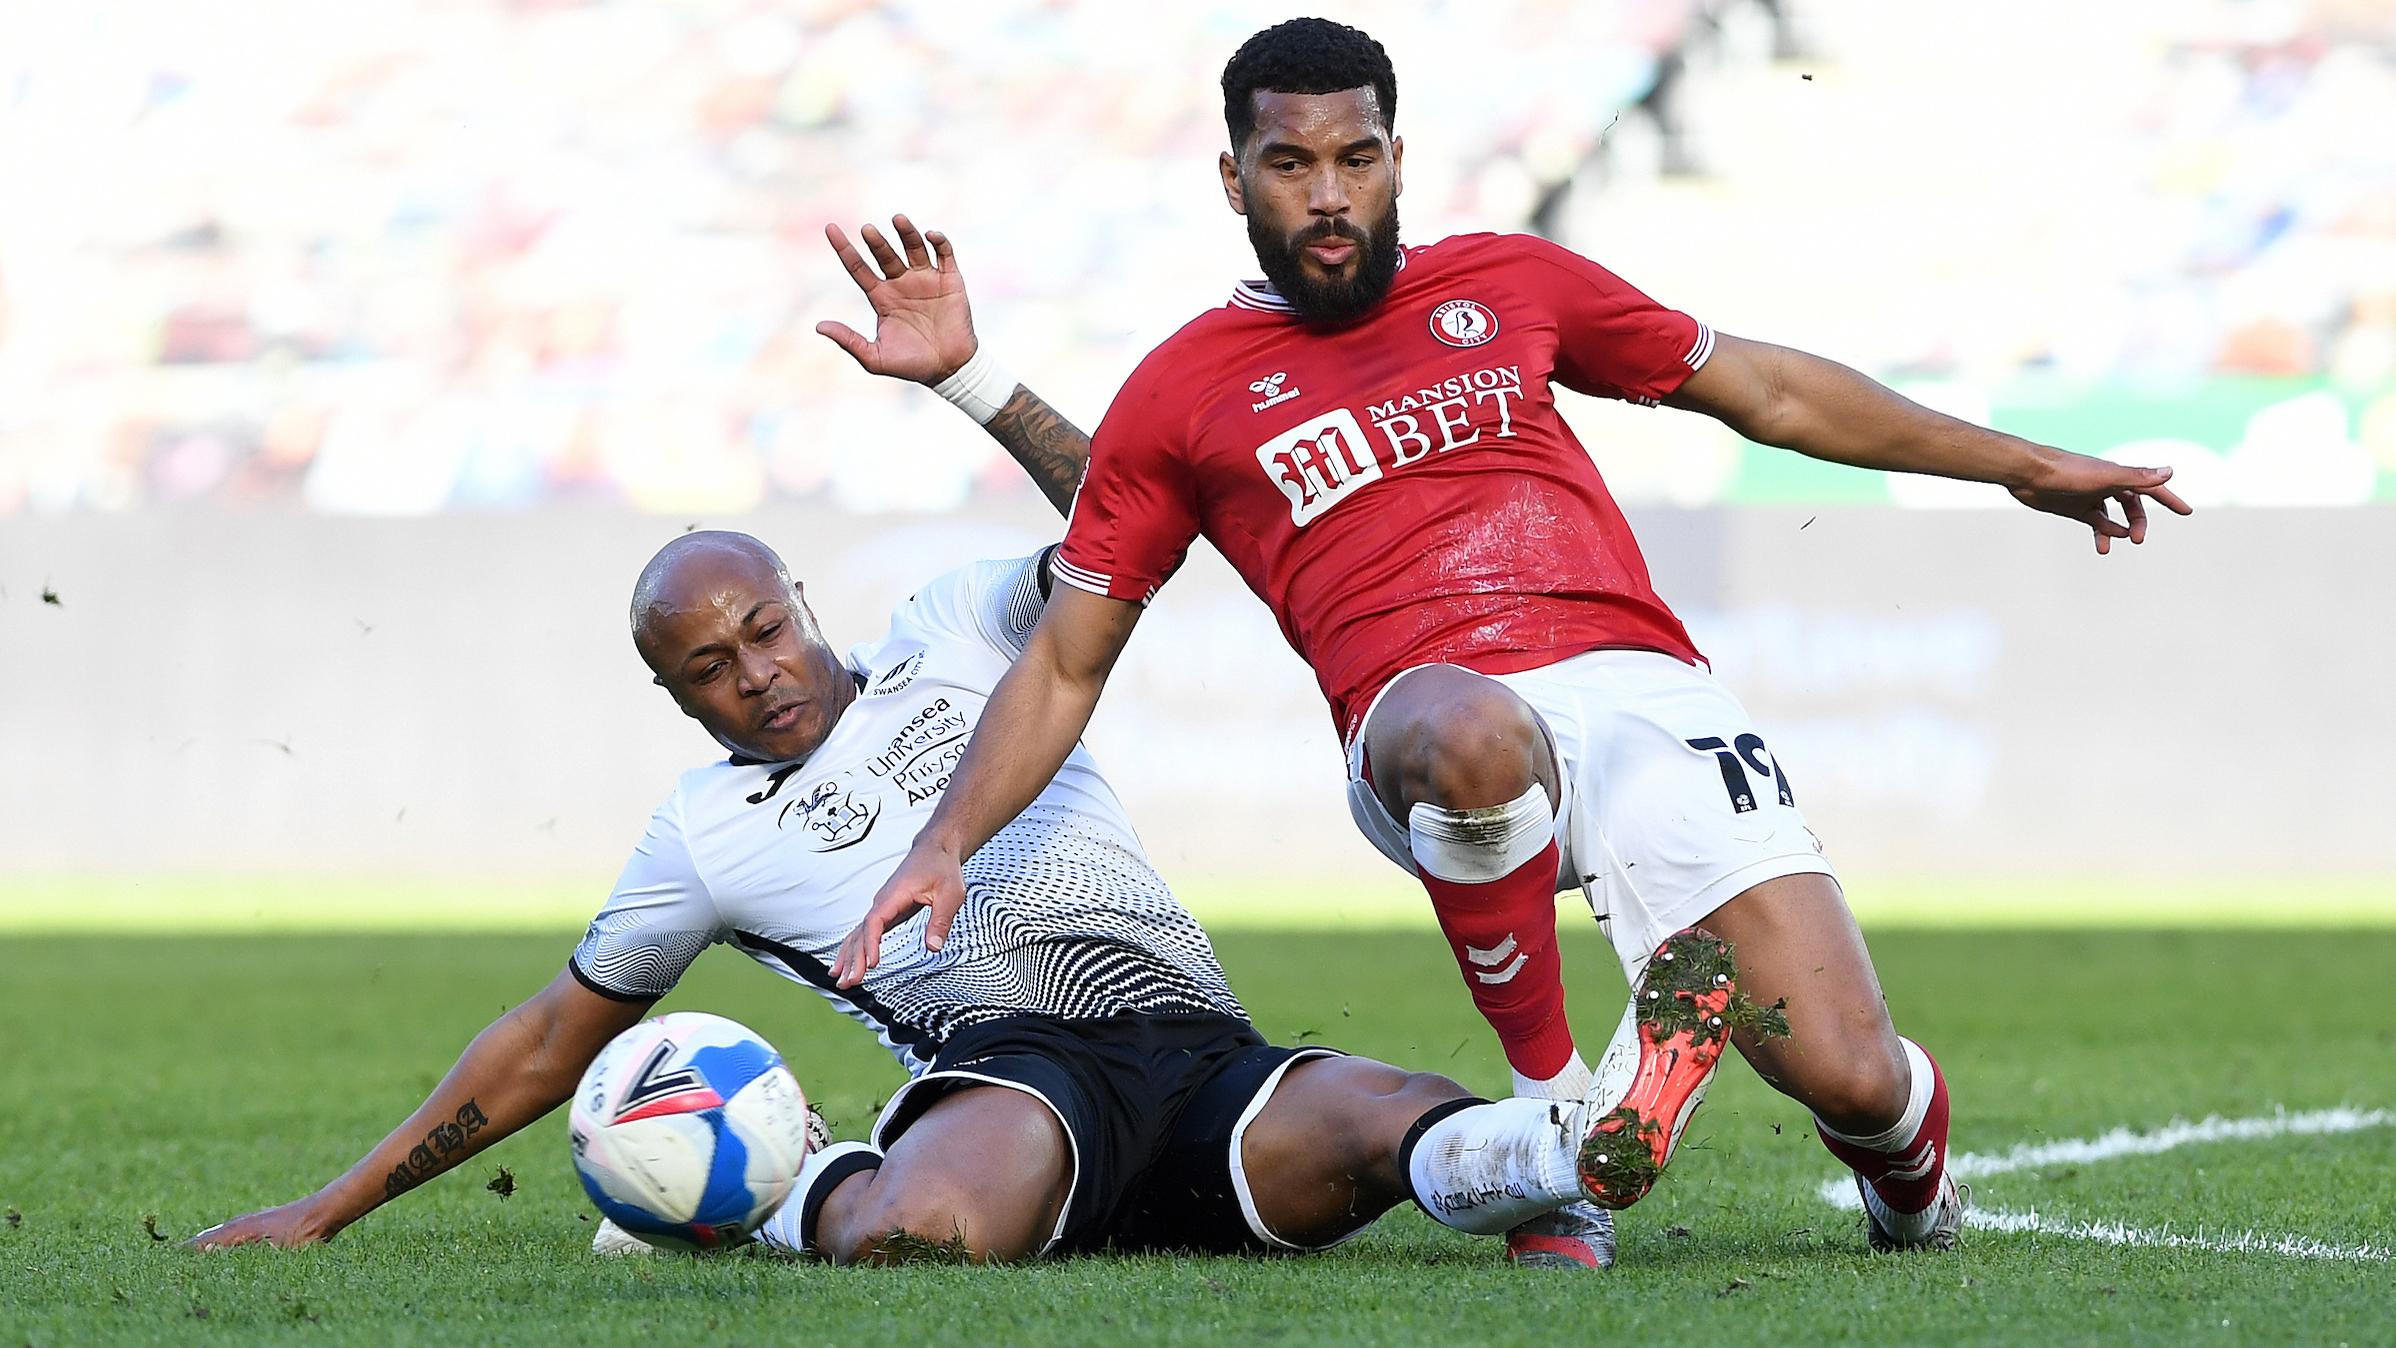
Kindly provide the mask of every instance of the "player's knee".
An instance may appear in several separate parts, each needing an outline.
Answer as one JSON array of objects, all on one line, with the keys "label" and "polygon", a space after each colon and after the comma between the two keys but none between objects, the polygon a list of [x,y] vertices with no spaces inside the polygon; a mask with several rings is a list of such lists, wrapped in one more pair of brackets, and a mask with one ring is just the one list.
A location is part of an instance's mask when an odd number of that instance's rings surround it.
[{"label": "player's knee", "polygon": [[1501,683],[1477,675],[1431,671],[1415,677],[1419,680],[1439,679],[1437,685],[1417,688],[1419,695],[1395,710],[1399,717],[1389,725],[1376,724],[1372,745],[1377,780],[1385,774],[1384,755],[1395,757],[1396,782],[1376,780],[1385,793],[1452,808],[1474,808],[1502,803],[1522,794],[1535,778],[1542,736],[1534,709]]},{"label": "player's knee", "polygon": [[1895,1123],[1905,1112],[1910,1084],[1909,1069],[1901,1053],[1893,1054],[1875,1047],[1840,1055],[1832,1062],[1817,1060],[1808,1064],[1807,1103],[1819,1120],[1841,1133],[1862,1135],[1880,1132]]},{"label": "player's knee", "polygon": [[864,1261],[891,1263],[936,1260],[985,1262],[1006,1255],[991,1248],[989,1223],[977,1220],[971,1195],[932,1185],[887,1186],[888,1192],[878,1192],[838,1230],[819,1233],[818,1242],[837,1265]]}]

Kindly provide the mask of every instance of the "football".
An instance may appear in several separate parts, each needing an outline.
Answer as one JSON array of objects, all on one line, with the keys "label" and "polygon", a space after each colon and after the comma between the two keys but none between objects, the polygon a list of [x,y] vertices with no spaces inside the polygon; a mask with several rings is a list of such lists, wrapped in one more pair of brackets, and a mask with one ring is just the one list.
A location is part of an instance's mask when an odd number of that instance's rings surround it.
[{"label": "football", "polygon": [[575,1166],[592,1201],[608,1219],[656,1247],[684,1251],[715,1250],[742,1242],[785,1200],[811,1147],[808,1109],[802,1091],[774,1048],[750,1029],[724,1017],[686,1010],[646,1020],[614,1038],[586,1070],[570,1107],[569,1138]]}]

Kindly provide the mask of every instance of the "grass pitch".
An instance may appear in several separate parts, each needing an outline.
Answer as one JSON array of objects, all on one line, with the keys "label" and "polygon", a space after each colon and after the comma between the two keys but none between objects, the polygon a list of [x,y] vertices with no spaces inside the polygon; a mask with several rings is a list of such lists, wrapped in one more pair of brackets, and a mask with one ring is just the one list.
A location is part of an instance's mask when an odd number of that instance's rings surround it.
[{"label": "grass pitch", "polygon": [[[569,1166],[559,1115],[375,1215],[325,1249],[195,1255],[172,1241],[243,1209],[296,1197],[341,1168],[414,1106],[474,1030],[555,973],[569,936],[55,937],[0,940],[0,1203],[18,1215],[0,1227],[0,1346],[89,1342],[516,1343],[1499,1343],[1847,1341],[2387,1343],[2396,1340],[2396,1127],[2367,1112],[2396,1106],[2396,932],[2291,932],[1880,933],[1873,942],[1899,1024],[1938,1053],[1954,1087],[1956,1148],[1986,1157],[1977,1203],[2034,1230],[1969,1230],[1957,1256],[1868,1257],[1856,1215],[1821,1196],[1836,1169],[1802,1113],[1730,1063],[1658,1192],[1624,1216],[1621,1266],[1598,1276],[1504,1268],[1496,1248],[1400,1210],[1341,1251],[1308,1260],[1094,1258],[1006,1269],[830,1270],[749,1257],[600,1261],[586,1253],[592,1218]],[[1502,1091],[1505,1065],[1427,932],[1232,932],[1217,942],[1261,1028],[1280,1041],[1319,1040]],[[669,1004],[733,1014],[771,1037],[846,1136],[858,1135],[899,1074],[885,1054],[823,1006],[727,952],[713,952]],[[2349,1130],[2164,1144],[2009,1149],[2204,1118],[2293,1117],[2343,1104]],[[1577,1024],[1592,1043],[1610,1030],[1623,989],[1594,933],[1567,931]],[[2343,1258],[2104,1242],[2085,1235],[2309,1242]],[[512,1199],[485,1187],[503,1165],[516,1180]]]}]

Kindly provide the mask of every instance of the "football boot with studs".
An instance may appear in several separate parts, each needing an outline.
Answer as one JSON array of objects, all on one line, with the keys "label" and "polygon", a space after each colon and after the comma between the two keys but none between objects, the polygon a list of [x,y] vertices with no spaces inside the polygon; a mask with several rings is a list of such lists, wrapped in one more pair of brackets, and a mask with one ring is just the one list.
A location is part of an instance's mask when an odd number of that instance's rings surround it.
[{"label": "football boot with studs", "polygon": [[1780,1007],[1759,1008],[1739,993],[1732,944],[1700,928],[1687,928],[1664,940],[1650,958],[1622,1023],[1599,1064],[1585,1105],[1587,1128],[1578,1152],[1578,1177],[1589,1200],[1601,1208],[1623,1209],[1643,1198],[1660,1178],[1687,1124],[1702,1099],[1734,1030],[1747,1027],[1767,1036],[1786,1036],[1789,1027]]},{"label": "football boot with studs", "polygon": [[1505,1248],[1507,1262],[1523,1267],[1601,1270],[1612,1267],[1616,1254],[1616,1236],[1611,1212],[1588,1203],[1576,1201],[1522,1223],[1506,1233]]}]

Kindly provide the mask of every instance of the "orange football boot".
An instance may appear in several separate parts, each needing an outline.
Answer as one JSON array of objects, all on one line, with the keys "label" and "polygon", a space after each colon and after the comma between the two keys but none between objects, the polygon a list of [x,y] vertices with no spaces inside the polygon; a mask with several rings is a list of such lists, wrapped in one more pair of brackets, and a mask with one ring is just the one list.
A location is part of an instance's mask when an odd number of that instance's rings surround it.
[{"label": "orange football boot", "polygon": [[1585,1102],[1589,1124],[1578,1154],[1578,1175],[1588,1199],[1602,1208],[1623,1209],[1645,1196],[1660,1177],[1688,1121],[1702,1099],[1730,1039],[1732,1010],[1737,990],[1731,943],[1699,928],[1687,928],[1666,939],[1651,956],[1623,1024],[1598,1067],[1595,1084]]}]

